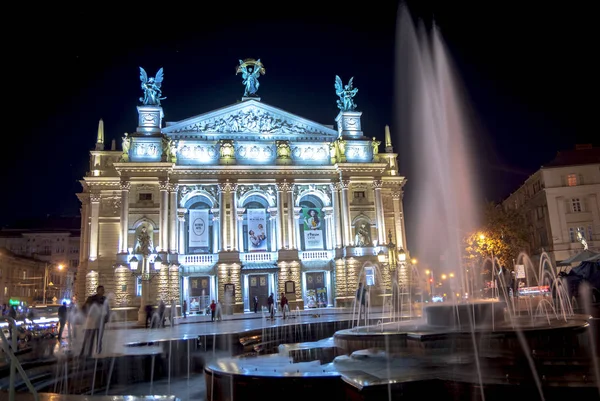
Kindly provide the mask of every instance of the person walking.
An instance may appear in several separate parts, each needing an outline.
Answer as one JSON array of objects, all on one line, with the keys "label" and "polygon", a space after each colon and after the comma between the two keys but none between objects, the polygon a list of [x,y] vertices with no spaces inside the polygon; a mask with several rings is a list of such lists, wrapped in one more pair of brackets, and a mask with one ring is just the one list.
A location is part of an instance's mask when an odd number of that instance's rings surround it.
[{"label": "person walking", "polygon": [[362,315],[366,318],[366,304],[367,292],[365,288],[364,287],[362,282],[359,282],[356,294],[356,301],[359,309],[358,314],[358,323],[360,324],[361,315],[361,311],[362,311]]},{"label": "person walking", "polygon": [[211,321],[213,321],[214,323],[215,317],[216,305],[215,300],[212,300],[211,305],[210,303],[211,317]]},{"label": "person walking", "polygon": [[281,296],[280,304],[282,311],[283,315],[283,319],[286,319],[286,313],[289,307],[288,300],[283,292],[282,291]]},{"label": "person walking", "polygon": [[101,353],[102,348],[101,344],[104,324],[108,319],[108,311],[103,311],[105,304],[106,298],[104,295],[104,286],[98,286],[95,294],[89,297],[88,297],[83,307],[83,311],[86,316],[86,319],[84,327],[84,337],[80,356],[86,356],[91,357],[94,344],[95,341],[97,353]]},{"label": "person walking", "polygon": [[258,305],[259,301],[258,296],[255,295],[254,298],[254,313],[257,313],[258,309]]},{"label": "person walking", "polygon": [[274,318],[275,309],[274,300],[274,295],[272,292],[268,298],[267,302],[270,315],[270,319],[273,320]]},{"label": "person walking", "polygon": [[187,302],[188,301],[184,300],[182,306],[182,312],[183,318],[186,318],[187,312]]},{"label": "person walking", "polygon": [[58,312],[59,326],[58,337],[58,341],[60,342],[62,338],[63,333],[67,319],[67,312],[68,314],[67,306],[66,302],[63,302],[61,306],[59,307]]}]

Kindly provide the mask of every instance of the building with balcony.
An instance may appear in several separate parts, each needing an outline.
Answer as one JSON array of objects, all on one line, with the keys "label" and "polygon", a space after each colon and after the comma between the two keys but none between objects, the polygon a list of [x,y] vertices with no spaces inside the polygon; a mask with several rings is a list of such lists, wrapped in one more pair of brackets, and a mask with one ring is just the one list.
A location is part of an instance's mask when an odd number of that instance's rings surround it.
[{"label": "building with balcony", "polygon": [[264,103],[257,97],[244,97],[241,102],[179,121],[163,123],[163,107],[156,104],[137,106],[139,125],[134,133],[124,135],[122,150],[105,150],[103,121],[99,125],[96,147],[90,154],[90,170],[81,182],[83,189],[78,195],[82,205],[81,274],[87,279],[78,281],[79,300],[94,293],[100,283],[113,295],[117,307],[136,306],[187,301],[188,312],[203,311],[212,299],[219,300],[235,312],[252,310],[254,297],[264,306],[269,295],[285,292],[292,309],[349,305],[354,300],[358,281],[364,280],[365,272],[376,271],[372,303],[382,303],[390,287],[390,272],[375,266],[380,246],[388,243],[388,232],[398,248],[406,248],[402,198],[405,179],[398,171],[397,155],[393,150],[389,128],[385,127],[385,152],[379,153],[379,141],[361,131],[361,111],[347,109],[332,117],[337,126],[321,124]]},{"label": "building with balcony", "polygon": [[526,180],[524,184],[507,198],[503,203],[504,207],[523,210],[527,219],[529,231],[529,253],[534,260],[538,260],[542,252],[547,252],[553,264],[575,255],[583,250],[582,245],[578,239],[578,231],[584,237],[590,250],[600,251],[600,148],[579,145],[576,149],[559,152],[555,159],[543,166]]}]

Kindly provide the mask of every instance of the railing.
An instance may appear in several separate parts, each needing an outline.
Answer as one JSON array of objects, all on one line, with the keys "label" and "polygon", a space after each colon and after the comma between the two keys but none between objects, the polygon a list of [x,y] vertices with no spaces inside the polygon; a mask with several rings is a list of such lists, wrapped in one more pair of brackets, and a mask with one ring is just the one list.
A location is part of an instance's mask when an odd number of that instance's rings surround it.
[{"label": "railing", "polygon": [[273,262],[277,261],[278,257],[278,252],[251,252],[247,253],[244,253],[240,255],[241,262]]},{"label": "railing", "polygon": [[201,266],[212,265],[218,261],[218,254],[200,254],[196,255],[183,255],[183,261],[179,261],[186,265],[199,265]]},{"label": "railing", "polygon": [[11,344],[9,345],[8,340],[4,334],[4,330],[0,330],[0,344],[10,360],[9,393],[9,401],[15,401],[15,377],[17,370],[27,387],[33,395],[35,401],[39,401],[39,396],[32,384],[14,352],[17,348],[18,330],[16,322],[13,318],[6,316],[0,316],[0,322],[4,321],[8,322],[9,330],[12,330],[11,339]]},{"label": "railing", "polygon": [[307,261],[308,260],[329,260],[333,258],[333,251],[327,250],[316,250],[312,251],[303,251],[299,252],[299,259]]}]

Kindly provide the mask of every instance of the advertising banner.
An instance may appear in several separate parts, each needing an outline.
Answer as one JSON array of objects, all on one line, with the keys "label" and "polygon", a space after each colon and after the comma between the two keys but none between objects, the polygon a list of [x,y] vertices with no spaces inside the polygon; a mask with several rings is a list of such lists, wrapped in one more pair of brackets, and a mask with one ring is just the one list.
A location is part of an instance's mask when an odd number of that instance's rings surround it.
[{"label": "advertising banner", "polygon": [[209,219],[209,209],[198,210],[192,209],[189,212],[189,247],[198,247],[209,248]]},{"label": "advertising banner", "polygon": [[248,252],[267,252],[266,221],[266,209],[247,209],[248,227]]},{"label": "advertising banner", "polygon": [[320,208],[303,208],[302,210],[303,214],[304,230],[305,250],[311,250],[324,249],[323,233],[322,229],[323,218],[322,213]]}]

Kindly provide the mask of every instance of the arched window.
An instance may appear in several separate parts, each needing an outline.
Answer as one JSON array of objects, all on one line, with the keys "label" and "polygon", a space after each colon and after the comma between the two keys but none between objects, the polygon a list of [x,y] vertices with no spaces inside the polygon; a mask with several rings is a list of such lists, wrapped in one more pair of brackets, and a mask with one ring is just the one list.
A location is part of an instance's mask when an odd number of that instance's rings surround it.
[{"label": "arched window", "polygon": [[202,196],[194,196],[187,201],[184,206],[189,211],[186,214],[186,226],[184,242],[184,248],[187,254],[199,254],[212,253],[213,235],[213,218],[211,210],[211,205],[206,197]]},{"label": "arched window", "polygon": [[269,207],[267,200],[261,196],[257,195],[251,195],[245,201],[243,205],[245,209],[243,224],[243,243],[245,252],[268,252],[272,249],[271,245],[273,240],[271,233],[271,227],[272,223],[269,217],[268,209]]},{"label": "arched window", "polygon": [[321,199],[314,195],[307,195],[301,199],[299,203],[301,208],[300,215],[300,242],[302,250],[322,250],[326,249],[326,236],[328,235],[323,210],[323,203]]}]

